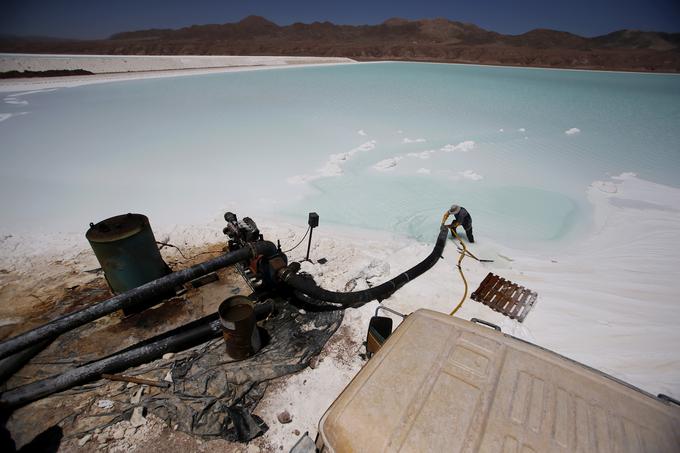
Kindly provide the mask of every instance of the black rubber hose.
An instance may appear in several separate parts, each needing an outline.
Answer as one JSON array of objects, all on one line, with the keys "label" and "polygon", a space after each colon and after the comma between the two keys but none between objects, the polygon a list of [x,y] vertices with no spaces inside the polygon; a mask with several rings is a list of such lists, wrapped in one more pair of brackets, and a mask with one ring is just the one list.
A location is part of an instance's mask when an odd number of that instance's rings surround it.
[{"label": "black rubber hose", "polygon": [[392,279],[380,285],[364,290],[353,292],[337,292],[326,290],[320,287],[311,279],[297,274],[291,271],[282,273],[282,278],[284,282],[296,290],[316,300],[339,304],[345,307],[357,307],[373,300],[381,301],[389,297],[398,289],[410,281],[416,278],[434,266],[441,257],[446,244],[449,230],[446,226],[442,225],[436,242],[432,251],[424,260]]},{"label": "black rubber hose", "polygon": [[[221,323],[217,314],[212,314],[166,333],[157,336],[102,359],[69,370],[61,374],[15,388],[0,394],[0,410],[11,410],[50,395],[99,378],[102,374],[119,372],[135,366],[161,358],[167,352],[178,352],[203,343],[221,335],[222,330]],[[274,304],[270,302],[255,305],[255,315],[257,319],[263,319],[273,310]]]},{"label": "black rubber hose", "polygon": [[20,351],[1,360],[0,361],[0,384],[2,384],[18,371],[34,357],[44,350],[52,341],[48,339]]},{"label": "black rubber hose", "polygon": [[63,333],[121,309],[129,308],[147,301],[164,298],[169,290],[202,276],[226,267],[259,255],[271,256],[277,253],[277,248],[273,243],[266,241],[259,241],[250,245],[183,270],[177,271],[121,294],[115,296],[105,301],[97,303],[79,311],[68,314],[48,323],[0,343],[0,359],[38,343],[49,338],[54,338]]},{"label": "black rubber hose", "polygon": [[86,382],[98,377],[103,373],[114,373],[158,358],[168,352],[175,352],[206,341],[219,335],[221,330],[219,320],[213,315],[194,328],[177,335],[168,337],[156,342],[151,342],[143,346],[131,349],[91,363],[67,371],[62,374],[27,384],[5,392],[0,395],[0,406],[3,410],[15,408],[52,394]]}]

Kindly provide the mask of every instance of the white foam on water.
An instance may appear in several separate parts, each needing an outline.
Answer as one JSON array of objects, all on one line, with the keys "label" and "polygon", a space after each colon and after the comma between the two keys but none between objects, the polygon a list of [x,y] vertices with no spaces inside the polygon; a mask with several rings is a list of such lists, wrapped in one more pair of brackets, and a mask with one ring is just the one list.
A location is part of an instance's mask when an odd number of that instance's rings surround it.
[{"label": "white foam on water", "polygon": [[441,151],[448,152],[454,152],[458,151],[463,152],[467,152],[475,148],[475,142],[471,140],[467,140],[459,143],[455,145],[451,144],[444,145],[441,149]]},{"label": "white foam on water", "polygon": [[[42,93],[52,92],[57,90],[57,88],[51,88],[47,89],[35,90],[21,92],[17,93],[13,93],[3,99],[3,103],[11,105],[28,105],[29,103],[26,99],[18,99],[18,98],[35,94]],[[5,116],[8,114],[0,114],[0,121],[6,120],[12,116],[20,115],[24,115],[29,112],[17,112],[19,113],[14,113],[9,116]]]},{"label": "white foam on water", "polygon": [[431,170],[428,168],[420,168],[415,172],[418,174],[428,175],[431,174]]},{"label": "white foam on water", "polygon": [[573,135],[578,134],[582,131],[578,128],[573,127],[563,132],[567,135]]},{"label": "white foam on water", "polygon": [[402,140],[402,143],[406,144],[415,143],[423,143],[427,141],[425,138],[419,138],[413,139],[406,137]]},{"label": "white foam on water", "polygon": [[408,153],[407,156],[410,157],[418,158],[423,159],[429,159],[431,155],[437,152],[436,150],[424,150],[426,151]]},{"label": "white foam on water", "polygon": [[371,167],[376,170],[384,172],[393,170],[404,157],[398,156],[393,157],[382,160],[377,163]]},{"label": "white foam on water", "polygon": [[362,129],[363,130],[359,130],[357,131],[358,135],[362,136],[366,136],[367,135],[365,131]]},{"label": "white foam on water", "polygon": [[0,113],[0,122],[4,121],[12,117],[26,115],[30,112],[17,112],[15,113]]},{"label": "white foam on water", "polygon": [[377,140],[370,140],[349,151],[330,155],[328,160],[324,165],[324,166],[318,169],[313,174],[298,175],[287,178],[287,182],[290,184],[301,184],[322,178],[342,176],[343,172],[343,165],[358,153],[372,151],[377,145]]},{"label": "white foam on water", "polygon": [[27,105],[28,103],[28,101],[24,100],[19,100],[15,98],[11,97],[8,97],[3,100],[5,104],[22,105]]},{"label": "white foam on water", "polygon": [[519,128],[518,130],[517,128],[518,132],[524,132],[522,133],[526,132],[526,129],[525,128]]},{"label": "white foam on water", "polygon": [[473,181],[478,181],[483,179],[483,176],[479,174],[472,170],[469,169],[458,173],[462,178]]},{"label": "white foam on water", "polygon": [[27,91],[16,93],[12,93],[11,97],[13,98],[25,96],[40,93],[44,93],[56,91],[59,88],[48,88],[44,89]]}]

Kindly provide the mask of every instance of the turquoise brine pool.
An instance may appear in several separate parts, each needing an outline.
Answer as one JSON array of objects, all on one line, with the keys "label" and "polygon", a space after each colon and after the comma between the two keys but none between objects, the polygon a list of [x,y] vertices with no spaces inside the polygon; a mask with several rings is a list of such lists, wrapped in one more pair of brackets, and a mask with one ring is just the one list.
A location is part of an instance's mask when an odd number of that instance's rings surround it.
[{"label": "turquoise brine pool", "polygon": [[236,209],[243,214],[287,215],[304,220],[308,211],[318,211],[323,222],[398,232],[429,242],[443,210],[456,201],[472,213],[477,238],[488,237],[512,245],[553,242],[582,234],[591,216],[585,193],[591,182],[628,171],[664,185],[680,186],[680,77],[673,75],[593,72],[410,63],[382,63],[282,69],[125,81],[56,89],[50,92],[1,94],[0,113],[14,115],[0,122],[0,229],[9,232],[34,228],[85,231],[89,222],[130,210],[146,213],[155,223],[192,223],[214,218],[223,208]]}]

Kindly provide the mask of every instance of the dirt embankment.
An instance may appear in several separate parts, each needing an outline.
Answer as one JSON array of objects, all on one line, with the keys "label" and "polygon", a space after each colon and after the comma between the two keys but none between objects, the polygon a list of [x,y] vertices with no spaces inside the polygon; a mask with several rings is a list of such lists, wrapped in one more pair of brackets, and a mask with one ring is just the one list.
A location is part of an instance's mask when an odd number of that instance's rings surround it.
[{"label": "dirt embankment", "polygon": [[35,40],[16,38],[0,39],[0,52],[27,53],[49,53],[125,55],[220,55],[344,57],[363,60],[401,60],[590,69],[668,72],[680,72],[680,33],[669,33],[623,30],[591,38],[553,30],[538,29],[519,35],[504,35],[469,24],[442,19],[416,20],[391,19],[381,24],[360,26],[335,25],[329,22],[280,26],[261,17],[251,16],[239,22],[217,25],[197,25],[175,30],[146,30],[118,33],[105,40],[76,41],[72,40]]},{"label": "dirt embankment", "polygon": [[0,72],[0,79],[24,78],[47,77],[69,76],[76,75],[92,75],[92,72],[80,69],[74,70],[57,70],[35,71],[13,71]]}]

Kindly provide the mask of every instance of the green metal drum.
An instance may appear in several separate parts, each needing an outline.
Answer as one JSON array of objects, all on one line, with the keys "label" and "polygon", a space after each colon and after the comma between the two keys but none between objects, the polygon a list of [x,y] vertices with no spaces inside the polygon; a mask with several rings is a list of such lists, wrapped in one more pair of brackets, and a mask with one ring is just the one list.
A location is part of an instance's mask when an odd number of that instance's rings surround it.
[{"label": "green metal drum", "polygon": [[154,236],[147,217],[140,214],[126,214],[107,219],[95,224],[91,224],[86,236],[105,274],[106,279],[112,291],[117,295],[169,274],[171,271],[161,256]]}]

